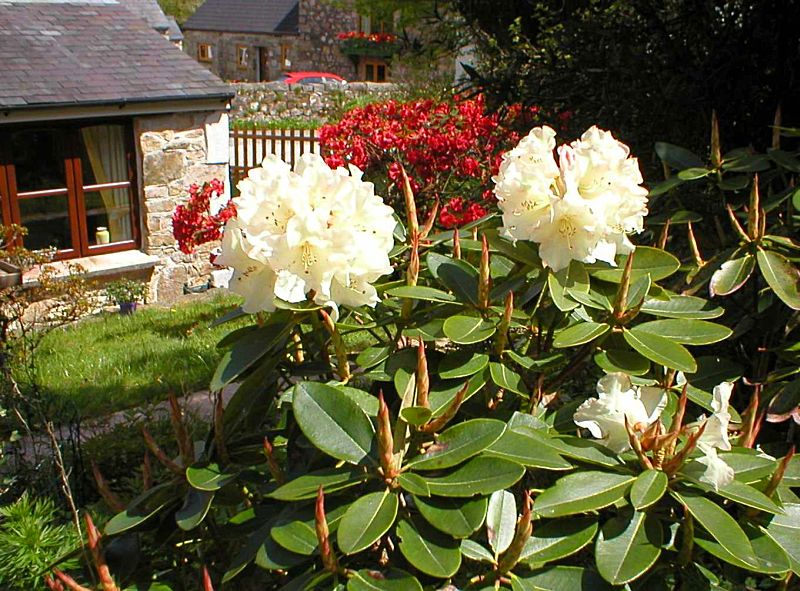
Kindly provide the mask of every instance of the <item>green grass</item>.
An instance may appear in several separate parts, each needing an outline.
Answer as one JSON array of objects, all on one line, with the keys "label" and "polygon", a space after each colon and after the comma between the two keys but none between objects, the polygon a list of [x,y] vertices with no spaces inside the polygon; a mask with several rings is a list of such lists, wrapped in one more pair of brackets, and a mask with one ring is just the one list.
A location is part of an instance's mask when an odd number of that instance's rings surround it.
[{"label": "green grass", "polygon": [[208,300],[186,303],[169,308],[152,307],[141,309],[131,316],[108,313],[47,334],[36,353],[37,381],[46,396],[74,403],[83,416],[97,416],[163,399],[171,392],[178,394],[206,389],[222,353],[215,346],[221,338],[235,328],[248,323],[246,318],[211,328],[211,323],[239,304],[237,298],[217,296]]}]

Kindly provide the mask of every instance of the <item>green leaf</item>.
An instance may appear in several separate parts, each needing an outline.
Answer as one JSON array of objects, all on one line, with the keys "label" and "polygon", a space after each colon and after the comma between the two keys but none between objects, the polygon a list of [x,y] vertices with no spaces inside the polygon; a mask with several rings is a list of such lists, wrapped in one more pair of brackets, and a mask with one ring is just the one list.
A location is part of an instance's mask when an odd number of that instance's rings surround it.
[{"label": "green leaf", "polygon": [[338,531],[337,539],[340,550],[346,554],[353,554],[369,547],[384,535],[394,523],[398,508],[398,497],[396,493],[387,491],[371,493],[359,498],[348,508],[341,520]]},{"label": "green leaf", "polygon": [[516,527],[517,513],[515,498],[513,494],[506,490],[493,492],[489,500],[486,516],[487,537],[489,544],[497,557],[508,548],[513,539]]},{"label": "green leaf", "polygon": [[623,336],[626,342],[639,353],[650,360],[670,368],[686,372],[694,372],[698,367],[690,352],[681,345],[661,336],[652,334],[637,327],[623,331]]},{"label": "green leaf", "polygon": [[786,257],[776,252],[759,249],[757,253],[758,266],[765,279],[774,292],[786,305],[795,310],[800,310],[800,272]]},{"label": "green leaf", "polygon": [[754,556],[757,566],[752,566],[727,550],[715,540],[706,532],[701,531],[696,533],[695,538],[696,545],[720,559],[744,570],[767,574],[781,574],[789,570],[790,560],[783,548],[762,531],[748,524],[744,524],[743,529],[753,548]]},{"label": "green leaf", "polygon": [[610,330],[610,326],[604,323],[584,322],[572,326],[558,332],[553,342],[553,346],[557,348],[564,348],[578,346],[592,341]]},{"label": "green leaf", "polygon": [[363,472],[353,469],[338,468],[334,469],[325,469],[311,472],[286,483],[267,496],[282,501],[295,501],[316,498],[319,487],[322,486],[326,493],[337,492],[357,485],[365,481],[367,477]]},{"label": "green leaf", "polygon": [[423,587],[415,577],[405,571],[398,569],[392,569],[388,571],[379,571],[366,569],[362,569],[354,573],[347,583],[347,591],[423,591]]},{"label": "green leaf", "polygon": [[580,304],[568,298],[573,292],[589,293],[589,276],[583,264],[577,261],[572,261],[568,267],[557,272],[549,272],[547,278],[547,284],[553,302],[559,310],[568,311],[575,308]]},{"label": "green leaf", "polygon": [[285,549],[294,553],[306,556],[310,556],[316,551],[318,544],[318,540],[313,523],[298,519],[286,520],[275,525],[270,531],[271,538]]},{"label": "green leaf", "polygon": [[755,258],[750,254],[746,254],[745,256],[729,260],[723,263],[713,274],[710,281],[709,286],[710,295],[713,297],[717,295],[725,296],[735,292],[741,288],[747,281],[751,275],[755,267]]},{"label": "green leaf", "polygon": [[[639,246],[634,252],[634,258],[631,275],[631,280],[636,281],[648,273],[654,282],[668,277],[675,273],[680,267],[680,262],[677,258],[663,250],[651,247]],[[602,266],[598,264],[588,266],[589,271],[592,276],[604,281],[620,283],[627,258],[627,255],[618,258],[618,267]]]},{"label": "green leaf", "polygon": [[715,306],[706,300],[692,296],[680,296],[672,295],[668,301],[652,298],[646,299],[640,311],[643,313],[666,318],[711,319],[721,316],[725,312],[722,308]]},{"label": "green leaf", "polygon": [[367,458],[374,441],[374,430],[372,422],[360,407],[336,388],[325,384],[314,382],[303,382],[294,387],[292,408],[297,422],[304,434],[316,447],[335,458],[357,464]]},{"label": "green leaf", "polygon": [[419,426],[428,422],[432,416],[432,412],[428,407],[413,406],[401,409],[400,414],[401,419],[410,425]]},{"label": "green leaf", "polygon": [[682,344],[697,345],[705,345],[719,342],[729,337],[733,331],[727,327],[707,321],[690,319],[667,319],[648,322],[635,326],[636,330],[647,332]]},{"label": "green leaf", "polygon": [[207,491],[190,488],[185,498],[183,506],[176,512],[175,516],[176,522],[179,528],[185,531],[190,531],[199,525],[205,518],[210,508],[216,493]]},{"label": "green leaf", "polygon": [[449,578],[457,572],[461,564],[460,541],[443,535],[425,526],[421,523],[413,524],[408,520],[404,519],[397,524],[396,532],[400,542],[399,547],[401,552],[408,562],[423,573],[436,578]]},{"label": "green leaf", "polygon": [[511,574],[513,591],[610,591],[611,587],[594,571],[580,567],[570,566],[555,566],[522,576]]},{"label": "green leaf", "polygon": [[525,397],[529,396],[528,390],[520,375],[506,366],[505,364],[496,362],[491,362],[489,366],[491,379],[497,386],[507,391],[515,393]]},{"label": "green leaf", "polygon": [[443,327],[444,334],[451,340],[456,343],[466,345],[481,342],[491,337],[496,331],[496,325],[477,316],[456,315],[450,317],[445,320]]},{"label": "green leaf", "polygon": [[686,375],[687,381],[694,386],[701,389],[710,391],[721,382],[726,381],[733,382],[742,377],[743,373],[742,367],[736,363],[727,359],[714,356],[702,356],[697,358],[698,368],[696,372],[691,372]]},{"label": "green leaf", "polygon": [[434,288],[422,286],[410,286],[406,285],[391,289],[386,292],[388,295],[398,297],[432,302],[447,303],[451,303],[457,301],[456,297],[444,291]]},{"label": "green leaf", "polygon": [[[430,407],[435,417],[441,415],[447,409],[454,399],[456,395],[464,386],[464,382],[460,380],[455,381],[451,380],[432,386],[429,396]],[[467,390],[465,394],[464,400],[467,400],[483,388],[486,383],[486,379],[482,372],[472,376],[467,382]]]},{"label": "green leaf", "polygon": [[173,493],[174,483],[164,483],[148,490],[132,501],[124,511],[116,515],[106,523],[104,530],[105,534],[110,536],[119,534],[139,526],[156,515],[169,504],[174,501]]},{"label": "green leaf", "polygon": [[583,548],[593,540],[598,530],[598,523],[597,518],[589,517],[570,517],[569,519],[549,520],[546,524],[534,526],[532,534],[524,547],[520,560],[532,566],[541,565],[570,556]]},{"label": "green leaf", "polygon": [[407,465],[416,470],[437,470],[452,467],[478,454],[500,438],[506,428],[505,422],[493,419],[473,419],[458,424],[447,429],[438,436],[434,444],[427,448],[426,452],[414,458]]},{"label": "green leaf", "polygon": [[600,351],[594,355],[594,361],[599,367],[608,373],[620,372],[635,376],[640,376],[646,374],[650,369],[650,361],[635,351],[616,349],[609,349],[604,351]]},{"label": "green leaf", "polygon": [[[261,534],[262,540],[255,555],[255,564],[261,568],[268,570],[286,570],[306,560],[306,556],[301,555],[290,552],[279,545],[267,534]],[[255,535],[260,534],[257,531]]]},{"label": "green leaf", "polygon": [[564,459],[550,447],[539,445],[538,440],[521,432],[514,431],[507,429],[500,438],[484,451],[484,455],[500,458],[518,463],[525,467],[540,468],[550,470],[570,470],[573,465]]},{"label": "green leaf", "polygon": [[467,537],[479,529],[483,523],[487,510],[487,497],[480,497],[465,500],[439,497],[433,497],[429,498],[414,496],[415,504],[425,520],[438,530],[457,538]]},{"label": "green leaf", "polygon": [[488,229],[483,231],[492,249],[502,253],[514,260],[536,268],[541,265],[541,261],[535,248],[528,242],[520,240],[521,241],[512,242],[500,236],[497,229]]},{"label": "green leaf", "polygon": [[595,554],[598,570],[605,580],[615,585],[622,585],[637,578],[649,570],[661,554],[660,546],[663,542],[663,534],[661,526],[657,519],[653,518],[642,512],[635,511],[611,519],[603,524],[596,543]]},{"label": "green leaf", "polygon": [[654,147],[656,152],[660,159],[671,167],[679,170],[696,167],[703,167],[704,163],[700,158],[690,151],[679,146],[664,142],[656,142]]},{"label": "green leaf", "polygon": [[226,385],[237,379],[255,364],[287,336],[293,324],[271,324],[246,331],[241,337],[232,344],[231,349],[226,352],[221,359],[211,380],[210,389],[214,391],[220,390]]},{"label": "green leaf", "polygon": [[377,416],[379,408],[379,403],[376,397],[369,393],[359,389],[347,386],[337,384],[333,386],[347,397],[357,404],[368,416],[375,417]]},{"label": "green leaf", "polygon": [[535,499],[534,511],[542,517],[559,517],[592,511],[611,505],[624,498],[636,478],[630,475],[588,470],[563,476],[551,487],[546,490]]},{"label": "green leaf", "polygon": [[[609,467],[616,467],[622,464],[621,460],[612,452],[597,441],[570,436],[561,436],[548,439],[542,438],[542,443],[553,448],[556,451],[566,457],[575,459],[589,463]],[[533,436],[536,433],[528,433]]]},{"label": "green leaf", "polygon": [[696,179],[704,178],[709,175],[712,171],[705,168],[695,167],[682,170],[678,172],[677,177],[685,181],[698,180]]},{"label": "green leaf", "polygon": [[469,559],[480,562],[485,562],[491,564],[495,564],[495,558],[488,550],[476,542],[468,539],[462,539],[460,549],[463,556]]},{"label": "green leaf", "polygon": [[389,346],[376,346],[374,347],[368,347],[361,352],[356,359],[356,365],[363,369],[368,369],[379,364],[388,358],[392,350]]},{"label": "green leaf", "polygon": [[769,160],[766,155],[760,154],[747,154],[734,159],[723,162],[721,169],[732,172],[760,172],[767,170],[771,167]]},{"label": "green leaf", "polygon": [[768,157],[783,168],[795,173],[800,173],[800,161],[794,154],[778,149],[768,149]]},{"label": "green leaf", "polygon": [[186,478],[189,484],[196,489],[203,491],[217,491],[237,478],[237,473],[228,473],[222,472],[217,464],[209,464],[205,466],[189,466],[186,470]]},{"label": "green leaf", "polygon": [[410,472],[405,472],[398,475],[397,480],[398,483],[403,490],[419,497],[430,497],[430,491],[424,478],[417,474]]},{"label": "green leaf", "polygon": [[745,450],[745,448],[734,448],[735,451],[727,453],[723,452],[719,453],[719,457],[734,470],[736,479],[742,482],[749,483],[756,482],[772,474],[777,466],[775,460],[760,453],[755,450]]},{"label": "green leaf", "polygon": [[735,520],[727,512],[714,502],[701,496],[687,493],[680,494],[676,492],[672,492],[673,497],[680,503],[684,505],[695,519],[714,539],[717,543],[729,553],[735,556],[745,564],[752,568],[757,568],[757,562],[750,541]]},{"label": "green leaf", "polygon": [[696,486],[708,493],[715,493],[720,496],[738,503],[742,505],[775,514],[783,514],[783,509],[761,491],[741,481],[735,479],[730,483],[715,489],[707,484],[699,481],[699,477],[705,469],[704,465],[695,460],[684,466],[681,472],[694,482]]},{"label": "green leaf", "polygon": [[636,510],[642,510],[652,505],[661,499],[667,490],[668,482],[668,477],[663,471],[650,469],[646,470],[639,474],[631,489],[630,496],[631,503]]},{"label": "green leaf", "polygon": [[792,569],[796,574],[800,569],[800,504],[792,503],[788,503],[784,505],[784,515],[777,515],[772,518],[766,526],[766,532],[773,541],[780,546],[790,559]]},{"label": "green leaf", "polygon": [[518,464],[497,458],[478,456],[470,460],[445,476],[425,479],[432,495],[455,497],[470,497],[476,495],[487,495],[498,490],[510,487],[523,476],[525,469]]},{"label": "green leaf", "polygon": [[446,354],[439,364],[438,369],[438,375],[443,379],[455,379],[469,377],[483,370],[489,364],[489,356],[483,353],[473,352],[462,350]]},{"label": "green leaf", "polygon": [[648,198],[653,198],[668,192],[674,188],[684,183],[684,180],[677,176],[673,176],[659,183],[651,188],[648,194]]},{"label": "green leaf", "polygon": [[478,285],[478,271],[471,265],[465,261],[448,257],[430,251],[425,259],[429,270],[436,279],[454,294],[458,301],[477,305]]}]

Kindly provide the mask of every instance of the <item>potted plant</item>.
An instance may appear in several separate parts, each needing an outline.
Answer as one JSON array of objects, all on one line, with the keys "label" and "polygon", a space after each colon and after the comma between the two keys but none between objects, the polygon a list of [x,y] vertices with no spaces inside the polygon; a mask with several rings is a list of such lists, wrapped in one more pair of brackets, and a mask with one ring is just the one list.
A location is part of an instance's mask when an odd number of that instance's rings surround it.
[{"label": "potted plant", "polygon": [[147,290],[147,285],[143,282],[134,280],[127,278],[122,278],[108,284],[105,291],[108,298],[116,302],[119,306],[120,315],[130,315],[136,310],[139,302],[144,300]]}]

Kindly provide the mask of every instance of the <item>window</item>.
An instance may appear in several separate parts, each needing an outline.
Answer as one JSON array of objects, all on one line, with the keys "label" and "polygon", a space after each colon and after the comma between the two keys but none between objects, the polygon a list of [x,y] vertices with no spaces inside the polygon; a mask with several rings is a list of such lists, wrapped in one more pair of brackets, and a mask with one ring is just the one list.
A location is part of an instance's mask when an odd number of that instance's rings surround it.
[{"label": "window", "polygon": [[371,58],[362,58],[361,68],[362,72],[362,79],[369,82],[386,82],[389,77],[389,65],[383,60]]},{"label": "window", "polygon": [[202,44],[198,44],[198,61],[205,62],[211,62],[213,58],[212,46],[209,44]]},{"label": "window", "polygon": [[288,71],[291,67],[291,61],[289,57],[290,45],[286,43],[282,43],[280,47],[280,67],[282,71]]},{"label": "window", "polygon": [[243,46],[239,45],[237,48],[237,65],[239,69],[249,69],[249,49],[247,46]]},{"label": "window", "polygon": [[14,223],[27,227],[28,235],[23,238],[26,247],[32,249],[55,248],[59,259],[79,257],[136,248],[138,234],[133,203],[134,187],[131,135],[129,126],[121,124],[85,125],[78,126],[29,127],[12,129],[8,134],[4,152],[0,154],[0,191],[4,223]]}]

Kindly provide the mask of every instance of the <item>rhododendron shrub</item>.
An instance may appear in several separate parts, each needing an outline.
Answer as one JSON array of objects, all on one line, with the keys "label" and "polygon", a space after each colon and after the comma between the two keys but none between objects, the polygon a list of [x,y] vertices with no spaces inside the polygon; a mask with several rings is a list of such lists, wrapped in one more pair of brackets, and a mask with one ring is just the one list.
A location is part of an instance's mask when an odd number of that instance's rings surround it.
[{"label": "rhododendron shrub", "polygon": [[225,201],[224,194],[224,183],[218,179],[214,179],[201,185],[192,184],[189,189],[189,198],[186,204],[178,205],[173,213],[172,222],[173,235],[182,253],[191,254],[200,245],[219,240],[222,235],[222,229],[226,222],[236,215],[236,208],[232,201]]},{"label": "rhododendron shrub", "polygon": [[511,148],[519,141],[518,127],[526,120],[537,117],[540,110],[514,106],[501,114],[489,112],[482,96],[470,99],[456,97],[453,101],[419,100],[407,102],[390,101],[372,104],[351,110],[337,123],[324,126],[320,131],[320,141],[328,164],[335,167],[350,164],[357,166],[377,185],[386,187],[391,204],[399,203],[402,184],[401,166],[405,168],[412,188],[422,209],[427,209],[437,200],[443,203],[438,222],[445,228],[457,227],[482,217],[493,207],[490,179],[498,170],[502,153]]}]

